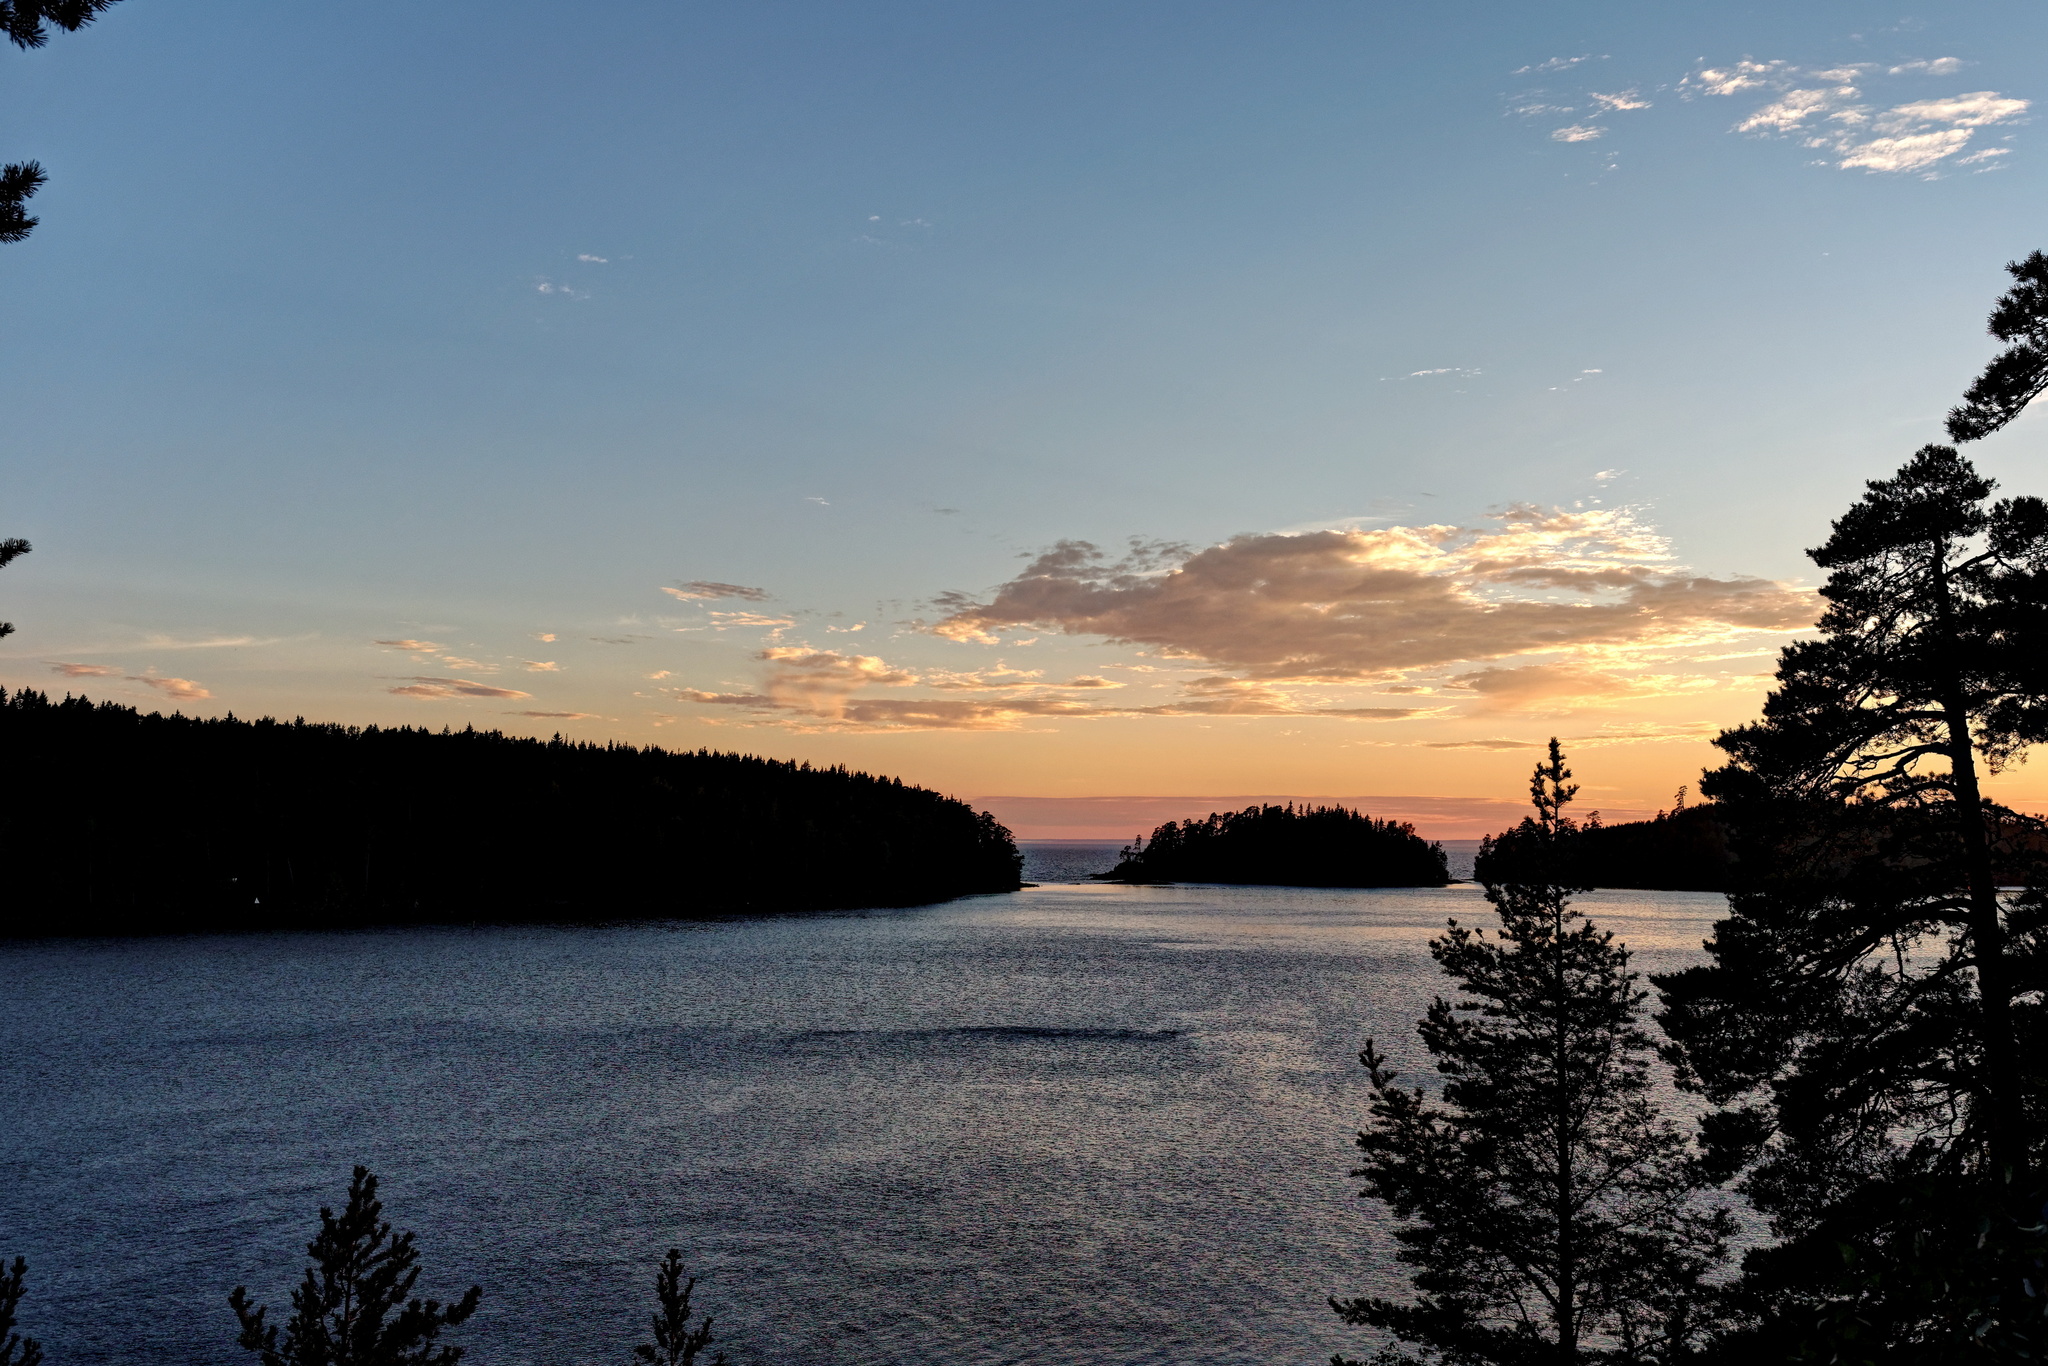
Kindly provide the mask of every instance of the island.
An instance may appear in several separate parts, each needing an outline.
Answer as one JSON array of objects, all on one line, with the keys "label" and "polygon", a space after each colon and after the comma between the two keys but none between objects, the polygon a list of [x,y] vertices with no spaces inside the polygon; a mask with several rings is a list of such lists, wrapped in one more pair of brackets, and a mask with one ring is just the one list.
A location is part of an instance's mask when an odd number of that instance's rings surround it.
[{"label": "island", "polygon": [[1131,883],[1202,882],[1319,887],[1440,887],[1451,882],[1442,846],[1422,839],[1409,823],[1376,819],[1343,806],[1288,805],[1259,805],[1158,826],[1150,837],[1123,849],[1118,865],[1099,879]]}]

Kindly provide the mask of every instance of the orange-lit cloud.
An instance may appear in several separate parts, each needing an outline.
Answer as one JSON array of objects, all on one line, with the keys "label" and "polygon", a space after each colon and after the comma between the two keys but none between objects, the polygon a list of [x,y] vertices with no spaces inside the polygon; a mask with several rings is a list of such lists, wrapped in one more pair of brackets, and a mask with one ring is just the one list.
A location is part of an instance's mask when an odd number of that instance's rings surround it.
[{"label": "orange-lit cloud", "polygon": [[388,689],[392,694],[426,700],[437,700],[455,697],[467,697],[508,700],[525,699],[532,695],[526,692],[487,685],[464,679],[414,676],[408,685]]},{"label": "orange-lit cloud", "polygon": [[176,677],[160,677],[150,672],[140,675],[129,675],[127,680],[140,683],[164,693],[175,700],[206,700],[212,696],[209,690],[195,681]]},{"label": "orange-lit cloud", "polygon": [[121,674],[121,669],[115,666],[64,662],[52,662],[50,666],[52,671],[66,677],[101,677]]},{"label": "orange-lit cloud", "polygon": [[416,652],[434,652],[440,650],[441,646],[433,642],[411,639],[376,640],[374,643],[391,648]]},{"label": "orange-lit cloud", "polygon": [[[662,689],[666,695],[697,704],[739,708],[777,724],[800,730],[1018,730],[1033,720],[1144,716],[1321,716],[1360,720],[1398,720],[1424,714],[1421,708],[1337,708],[1270,683],[1228,678],[1199,678],[1184,684],[1179,700],[1148,706],[1107,706],[1061,695],[1071,690],[1090,691],[1121,686],[1103,679],[1063,685],[1037,684],[1035,671],[990,670],[985,676],[941,671],[928,677],[890,665],[879,657],[793,647],[769,647],[756,656],[766,667],[761,692],[717,692],[686,688]],[[1002,693],[985,699],[856,697],[867,687],[904,688],[918,686]],[[1009,676],[1018,682],[989,681],[987,675]]]},{"label": "orange-lit cloud", "polygon": [[1545,511],[1522,506],[1500,516],[1497,530],[1433,526],[1241,536],[1160,566],[1137,556],[1113,562],[1089,542],[1061,542],[982,603],[954,600],[934,631],[952,639],[991,642],[1016,627],[1101,637],[1261,679],[1391,681],[1414,671],[1584,647],[1665,647],[1731,639],[1749,632],[1793,630],[1811,624],[1818,612],[1811,592],[1761,579],[1702,577],[1678,571],[1662,538],[1621,510]]}]

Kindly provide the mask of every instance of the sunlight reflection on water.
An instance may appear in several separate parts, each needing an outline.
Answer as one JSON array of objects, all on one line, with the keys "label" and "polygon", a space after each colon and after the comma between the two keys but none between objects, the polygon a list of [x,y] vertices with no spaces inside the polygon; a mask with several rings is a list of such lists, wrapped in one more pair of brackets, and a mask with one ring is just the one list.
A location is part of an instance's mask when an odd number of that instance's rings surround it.
[{"label": "sunlight reflection on water", "polygon": [[[421,1232],[430,1293],[483,1282],[486,1307],[460,1336],[480,1364],[617,1362],[643,1333],[653,1261],[671,1244],[683,1248],[735,1363],[1308,1363],[1363,1346],[1324,1306],[1327,1295],[1396,1290],[1377,1223],[1346,1176],[1364,1089],[1354,1054],[1369,1034],[1414,1066],[1413,1021],[1439,986],[1425,946],[1447,917],[1492,924],[1478,888],[1371,891],[1054,885],[911,910],[585,928],[471,928],[1,945],[13,999],[0,1030],[11,1142],[0,1200],[0,1252],[32,1260],[26,1324],[62,1363],[220,1361],[233,1353],[224,1293],[237,1282],[281,1302],[317,1203],[335,1200],[356,1160],[381,1172],[392,1218]],[[1656,971],[1693,961],[1723,900],[1708,894],[1603,892],[1583,904]]]}]

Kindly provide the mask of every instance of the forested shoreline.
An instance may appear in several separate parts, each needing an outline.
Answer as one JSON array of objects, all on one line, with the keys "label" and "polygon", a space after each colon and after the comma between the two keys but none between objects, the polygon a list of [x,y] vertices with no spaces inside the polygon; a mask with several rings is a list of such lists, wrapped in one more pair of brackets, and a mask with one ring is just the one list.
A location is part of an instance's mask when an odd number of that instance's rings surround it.
[{"label": "forested shoreline", "polygon": [[513,737],[495,731],[389,728],[144,713],[124,705],[22,691],[0,695],[0,745],[19,790],[33,795],[0,811],[11,868],[0,936],[334,927],[448,921],[568,921],[698,917],[735,911],[915,904],[1017,887],[1020,860],[1008,830],[964,803],[893,778],[743,755]]}]

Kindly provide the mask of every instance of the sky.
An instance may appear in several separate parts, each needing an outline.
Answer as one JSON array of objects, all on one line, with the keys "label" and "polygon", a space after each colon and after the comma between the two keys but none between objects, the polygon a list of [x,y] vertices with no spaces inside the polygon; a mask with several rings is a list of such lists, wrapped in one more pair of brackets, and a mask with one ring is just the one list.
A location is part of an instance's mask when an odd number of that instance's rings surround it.
[{"label": "sky", "polygon": [[[123,0],[87,30],[0,57],[0,157],[47,167],[34,235],[0,250],[0,530],[36,547],[0,576],[0,683],[194,713],[463,728],[757,753],[886,772],[985,804],[1024,835],[1120,837],[1239,798],[1341,798],[1445,837],[1472,837],[1515,819],[1538,745],[1561,736],[1591,806],[1619,819],[1665,807],[1715,759],[1711,735],[1757,714],[1776,650],[1815,619],[1811,547],[1860,492],[1928,441],[1995,346],[1982,325],[2011,260],[2044,246],[2048,13],[2031,4],[1731,4],[683,3],[282,6],[247,0]],[[2010,492],[2043,492],[2048,422],[2032,413],[1969,451]],[[2006,801],[2048,806],[2048,777],[2024,766],[1998,780]]]}]

